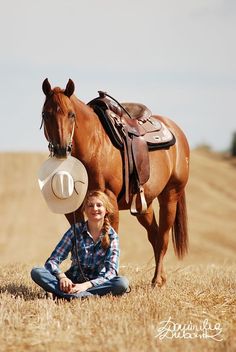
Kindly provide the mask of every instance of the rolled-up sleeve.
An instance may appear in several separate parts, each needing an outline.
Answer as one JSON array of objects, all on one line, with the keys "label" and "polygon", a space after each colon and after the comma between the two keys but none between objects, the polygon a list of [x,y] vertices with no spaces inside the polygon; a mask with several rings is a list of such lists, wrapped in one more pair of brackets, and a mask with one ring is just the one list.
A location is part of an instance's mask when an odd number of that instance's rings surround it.
[{"label": "rolled-up sleeve", "polygon": [[110,246],[107,251],[103,269],[100,271],[97,278],[90,280],[93,286],[97,286],[102,284],[118,275],[119,267],[119,258],[120,254],[119,245],[119,239],[117,235],[115,235],[115,236],[111,241]]},{"label": "rolled-up sleeve", "polygon": [[47,260],[45,264],[45,268],[51,272],[52,274],[56,276],[58,274],[62,272],[62,271],[59,266],[68,256],[72,248],[72,239],[73,233],[71,229],[71,227],[64,235],[61,240],[57,245],[56,247],[50,256]]}]

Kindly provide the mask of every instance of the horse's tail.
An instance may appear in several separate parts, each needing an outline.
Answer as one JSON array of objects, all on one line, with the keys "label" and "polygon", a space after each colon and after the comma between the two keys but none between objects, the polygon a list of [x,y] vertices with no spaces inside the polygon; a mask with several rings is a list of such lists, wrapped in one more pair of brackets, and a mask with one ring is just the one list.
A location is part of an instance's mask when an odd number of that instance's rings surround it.
[{"label": "horse's tail", "polygon": [[183,191],[177,203],[176,214],[175,221],[172,228],[172,236],[173,244],[175,252],[178,257],[178,258],[182,259],[188,251],[188,236],[187,215],[187,211],[186,202],[185,191]]}]

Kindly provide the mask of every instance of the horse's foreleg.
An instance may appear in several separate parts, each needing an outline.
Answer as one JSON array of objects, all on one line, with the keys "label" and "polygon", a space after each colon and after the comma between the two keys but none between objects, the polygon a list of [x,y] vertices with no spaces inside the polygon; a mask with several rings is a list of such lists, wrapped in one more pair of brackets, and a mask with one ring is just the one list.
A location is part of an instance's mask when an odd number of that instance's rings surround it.
[{"label": "horse's foreleg", "polygon": [[154,281],[156,282],[158,263],[158,259],[159,257],[157,251],[158,245],[159,229],[156,220],[152,205],[150,205],[147,210],[147,212],[141,215],[137,215],[137,218],[140,223],[147,231],[148,239],[151,244],[152,245],[155,257],[156,267],[153,280],[152,279],[152,284]]},{"label": "horse's foreleg", "polygon": [[83,213],[80,208],[79,209],[72,213],[66,214],[65,215],[71,226],[73,224],[84,220],[84,216]]}]

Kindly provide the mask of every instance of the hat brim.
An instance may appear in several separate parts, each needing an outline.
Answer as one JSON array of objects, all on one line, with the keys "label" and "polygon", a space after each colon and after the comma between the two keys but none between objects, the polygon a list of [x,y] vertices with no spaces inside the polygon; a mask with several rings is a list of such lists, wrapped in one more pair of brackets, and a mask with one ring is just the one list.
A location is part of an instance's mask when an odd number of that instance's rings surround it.
[{"label": "hat brim", "polygon": [[[38,178],[39,186],[41,190],[43,196],[48,206],[52,212],[60,214],[67,214],[72,212],[78,209],[81,205],[85,197],[87,191],[88,185],[88,177],[86,169],[81,161],[71,156],[67,156],[67,158],[60,159],[62,158],[51,157],[43,163],[38,173]],[[51,182],[53,175],[59,171],[68,171],[73,178],[74,182],[74,190],[72,194],[69,198],[63,199],[57,198],[53,191]]]}]

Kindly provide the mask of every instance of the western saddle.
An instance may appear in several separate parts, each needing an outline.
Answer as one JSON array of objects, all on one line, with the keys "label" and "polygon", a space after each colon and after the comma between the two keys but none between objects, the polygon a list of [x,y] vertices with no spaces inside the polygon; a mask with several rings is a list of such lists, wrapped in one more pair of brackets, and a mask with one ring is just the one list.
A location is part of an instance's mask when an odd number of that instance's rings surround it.
[{"label": "western saddle", "polygon": [[[130,200],[130,194],[132,195],[132,199],[130,211],[134,215],[145,213],[147,209],[147,204],[145,198],[143,185],[147,182],[150,176],[149,151],[166,148],[168,148],[175,143],[175,137],[163,123],[153,116],[151,112],[145,105],[136,103],[120,103],[105,92],[99,91],[99,96],[88,103],[88,104],[98,116],[106,132],[109,136],[114,146],[123,151],[124,175],[125,199],[128,204]],[[139,209],[137,209],[137,199],[138,195],[140,201]]]}]

